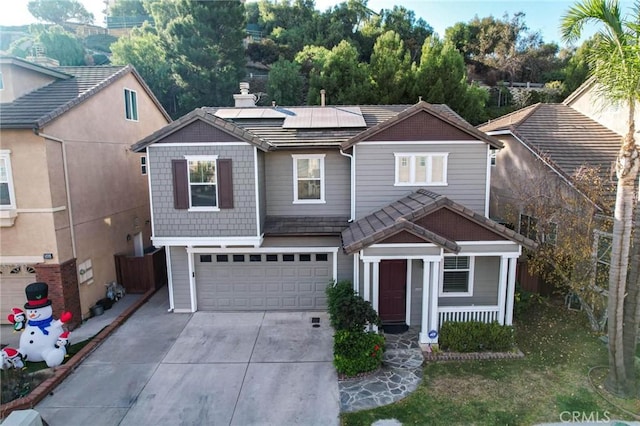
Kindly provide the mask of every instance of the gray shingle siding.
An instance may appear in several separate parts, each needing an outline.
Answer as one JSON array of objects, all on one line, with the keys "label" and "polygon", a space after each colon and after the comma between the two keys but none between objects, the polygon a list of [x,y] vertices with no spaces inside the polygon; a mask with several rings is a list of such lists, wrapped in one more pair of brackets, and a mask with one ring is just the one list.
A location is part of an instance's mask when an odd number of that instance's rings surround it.
[{"label": "gray shingle siding", "polygon": [[[342,155],[336,150],[301,150],[299,151],[271,152],[266,154],[266,179],[267,215],[282,216],[350,216],[350,160]],[[300,155],[309,154],[325,154],[324,162],[325,172],[325,204],[293,204],[293,163],[292,154]]]},{"label": "gray shingle siding", "polygon": [[447,186],[426,186],[429,190],[449,198],[480,214],[485,215],[486,193],[487,161],[488,150],[486,144],[477,142],[472,143],[428,144],[423,145],[398,143],[382,144],[369,144],[365,142],[355,146],[356,180],[356,220],[420,188],[420,186],[395,186],[395,160],[394,153],[449,153],[447,165]]},{"label": "gray shingle siding", "polygon": [[171,260],[171,269],[174,304],[174,309],[181,310],[190,310],[191,308],[190,290],[188,264],[186,247],[169,247]]},{"label": "gray shingle siding", "polygon": [[[256,215],[254,152],[253,146],[223,146],[219,145],[203,146],[164,146],[157,144],[149,148],[150,173],[154,221],[154,237],[216,237],[257,236]],[[218,158],[231,158],[233,162],[233,180],[234,208],[211,212],[196,212],[185,210],[178,210],[174,208],[171,159],[183,159],[185,155],[218,155]]]},{"label": "gray shingle siding", "polygon": [[411,276],[411,310],[410,317],[411,325],[415,326],[417,325],[421,325],[422,317],[422,303],[423,291],[422,287],[423,275],[423,261],[415,259],[412,261]]}]

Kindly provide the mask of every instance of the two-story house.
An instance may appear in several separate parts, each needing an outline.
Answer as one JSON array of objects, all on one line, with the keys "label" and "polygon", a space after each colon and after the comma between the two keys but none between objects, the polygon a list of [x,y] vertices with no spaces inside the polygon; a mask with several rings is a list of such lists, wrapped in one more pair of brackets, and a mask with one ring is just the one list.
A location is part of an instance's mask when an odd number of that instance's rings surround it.
[{"label": "two-story house", "polygon": [[437,342],[438,325],[447,320],[512,321],[516,260],[523,246],[531,246],[533,242],[488,219],[490,150],[501,146],[500,142],[472,127],[444,105],[432,105],[422,102],[415,105],[274,107],[255,107],[247,87],[242,84],[234,108],[199,108],[135,144],[132,150],[147,153],[152,210],[153,244],[167,247],[170,307],[176,312],[240,310],[325,310],[325,288],[333,280],[350,280],[357,291],[376,308],[385,324],[420,325],[420,342]]},{"label": "two-story house", "polygon": [[151,232],[145,157],[128,149],[132,143],[172,121],[137,72],[130,66],[49,67],[13,57],[0,57],[0,308],[2,322],[13,307],[22,307],[25,301],[24,287],[35,280],[49,283],[49,295],[57,315],[64,309],[72,312],[76,324],[89,315],[91,306],[106,295],[105,283],[116,279],[114,254],[121,252],[140,253],[150,244]]}]

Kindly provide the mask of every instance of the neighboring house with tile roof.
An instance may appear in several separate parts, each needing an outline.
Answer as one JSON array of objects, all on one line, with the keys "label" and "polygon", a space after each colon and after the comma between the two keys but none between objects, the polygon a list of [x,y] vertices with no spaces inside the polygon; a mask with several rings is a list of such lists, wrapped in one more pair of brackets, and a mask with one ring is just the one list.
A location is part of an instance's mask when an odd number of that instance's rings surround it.
[{"label": "neighboring house with tile roof", "polygon": [[[614,165],[621,141],[621,135],[563,102],[563,104],[535,104],[481,125],[479,129],[500,140],[505,146],[494,154],[491,177],[490,217],[503,223],[507,223],[517,231],[541,242],[553,242],[562,236],[558,234],[570,227],[563,223],[566,219],[561,209],[552,207],[562,205],[588,217],[604,218],[612,214],[615,197],[615,176]],[[595,191],[584,192],[576,177],[585,167],[597,171],[602,189],[596,198]],[[542,282],[524,274],[520,279],[529,290],[542,290],[546,288]],[[547,199],[548,209],[540,208],[536,199]],[[601,229],[602,233],[596,232],[596,238],[606,237],[607,229]]]},{"label": "neighboring house with tile roof", "polygon": [[57,316],[62,309],[72,311],[76,325],[89,315],[91,306],[106,295],[105,283],[116,279],[114,254],[142,249],[150,245],[151,230],[145,157],[130,150],[130,144],[172,121],[137,72],[130,66],[47,67],[14,57],[0,57],[0,273],[0,313],[25,304],[24,286],[34,281],[46,281]]},{"label": "neighboring house with tile roof", "polygon": [[470,320],[512,322],[516,261],[522,249],[536,244],[488,218],[490,149],[502,147],[499,141],[475,129],[445,105],[432,105],[422,102],[415,105],[256,107],[243,83],[234,108],[199,108],[134,144],[132,150],[147,153],[152,205],[153,244],[167,248],[170,307],[175,312],[243,310],[326,310],[325,290],[331,281],[350,280],[355,288],[379,313],[384,324],[403,324],[421,327],[420,342],[435,343],[441,322]]}]

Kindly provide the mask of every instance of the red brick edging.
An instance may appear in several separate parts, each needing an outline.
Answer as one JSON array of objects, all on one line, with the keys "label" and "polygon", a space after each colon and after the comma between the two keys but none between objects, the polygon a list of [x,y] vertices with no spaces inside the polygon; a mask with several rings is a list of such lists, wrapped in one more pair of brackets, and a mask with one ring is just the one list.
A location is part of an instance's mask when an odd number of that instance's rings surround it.
[{"label": "red brick edging", "polygon": [[423,351],[423,354],[425,361],[459,361],[482,360],[514,359],[524,358],[524,354],[519,350],[515,352],[473,352],[469,353],[449,352],[427,352]]},{"label": "red brick edging", "polygon": [[114,321],[95,336],[83,348],[64,364],[54,368],[54,375],[41,383],[26,396],[9,402],[5,404],[0,405],[0,419],[5,419],[13,410],[19,410],[32,409],[69,375],[98,347],[102,344],[104,340],[133,314],[138,309],[151,298],[151,296],[158,290],[154,288],[148,291],[137,301],[118,316]]}]

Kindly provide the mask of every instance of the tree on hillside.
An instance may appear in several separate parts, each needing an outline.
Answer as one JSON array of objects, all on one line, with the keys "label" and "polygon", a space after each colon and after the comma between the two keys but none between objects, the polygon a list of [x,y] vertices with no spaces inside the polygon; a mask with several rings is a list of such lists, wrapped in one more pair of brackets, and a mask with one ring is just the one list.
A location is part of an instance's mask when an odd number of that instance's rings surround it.
[{"label": "tree on hillside", "polygon": [[167,60],[171,65],[173,77],[180,90],[178,94],[177,111],[181,115],[197,107],[230,105],[233,101],[232,95],[236,92],[238,83],[245,74],[245,63],[244,48],[242,43],[244,36],[244,4],[238,0],[219,1],[175,0],[153,0],[147,8],[151,11]]},{"label": "tree on hillside", "polygon": [[279,105],[285,105],[293,106],[301,104],[302,96],[303,79],[300,71],[300,67],[297,63],[281,58],[272,65],[269,75],[267,85],[267,92],[271,100],[275,101]]},{"label": "tree on hillside", "polygon": [[[634,206],[635,188],[640,162],[638,148],[635,141],[635,124],[634,119],[636,104],[640,97],[640,58],[638,54],[640,47],[640,3],[636,3],[628,20],[623,19],[618,0],[583,0],[569,9],[562,21],[562,34],[565,41],[577,41],[581,35],[584,23],[596,23],[601,27],[589,49],[588,58],[602,98],[612,103],[628,108],[628,132],[622,137],[621,146],[616,163],[617,187],[609,279],[608,307],[609,371],[605,386],[612,393],[629,397],[637,396],[637,385],[635,365],[635,355],[640,317],[640,232],[633,233],[633,216],[635,207],[636,223],[640,223],[640,209]],[[632,233],[633,237],[633,251],[631,251]]]},{"label": "tree on hillside", "polygon": [[562,91],[564,96],[566,97],[578,88],[589,77],[589,62],[587,57],[592,43],[592,39],[590,39],[583,42],[583,44],[572,52],[561,71],[563,75],[563,84]]},{"label": "tree on hillside", "polygon": [[397,33],[393,31],[387,31],[378,38],[374,46],[373,52],[371,56],[370,65],[371,78],[374,89],[374,97],[378,103],[385,104],[391,104],[400,103],[406,101],[411,80],[411,64],[409,54],[404,48],[404,44]]},{"label": "tree on hillside", "polygon": [[32,25],[30,28],[30,35],[15,41],[9,48],[9,53],[14,56],[23,57],[35,55],[37,49],[42,49],[45,55],[58,61],[61,66],[79,66],[86,65],[85,60],[85,49],[82,43],[75,35],[64,30],[61,26],[55,25],[46,27],[43,25]]},{"label": "tree on hillside", "polygon": [[316,73],[317,77],[309,81],[309,92],[307,102],[311,104],[320,104],[320,89],[326,89],[327,102],[335,105],[356,104],[370,103],[372,90],[367,65],[358,61],[359,56],[355,47],[345,40],[332,49],[323,61],[322,68]]},{"label": "tree on hillside", "polygon": [[132,64],[140,74],[168,113],[175,117],[176,113],[176,98],[177,88],[172,77],[171,66],[167,61],[165,51],[162,47],[160,38],[152,27],[145,23],[142,27],[133,29],[130,35],[121,37],[111,45],[112,54],[112,63],[117,64]]},{"label": "tree on hillside", "polygon": [[382,15],[383,27],[383,31],[393,31],[399,35],[410,55],[412,61],[419,61],[422,46],[427,37],[433,34],[433,28],[425,21],[421,18],[416,20],[414,11],[406,9],[405,7],[396,5],[390,10],[383,10]]},{"label": "tree on hillside", "polygon": [[129,17],[149,15],[145,8],[142,0],[116,0],[112,6],[110,6],[108,10],[109,16],[122,16]]},{"label": "tree on hillside", "polygon": [[466,70],[463,57],[450,42],[442,42],[437,36],[430,36],[425,41],[422,48],[420,64],[414,67],[414,85],[411,93],[415,103],[420,96],[424,100],[431,103],[444,103],[474,125],[484,121],[484,108],[488,95],[484,90],[472,85],[467,82]]},{"label": "tree on hillside", "polygon": [[40,20],[61,25],[69,21],[88,24],[93,23],[94,17],[92,13],[88,12],[84,6],[77,0],[58,0],[54,1],[48,0],[30,0],[27,5],[28,10],[34,17]]}]

